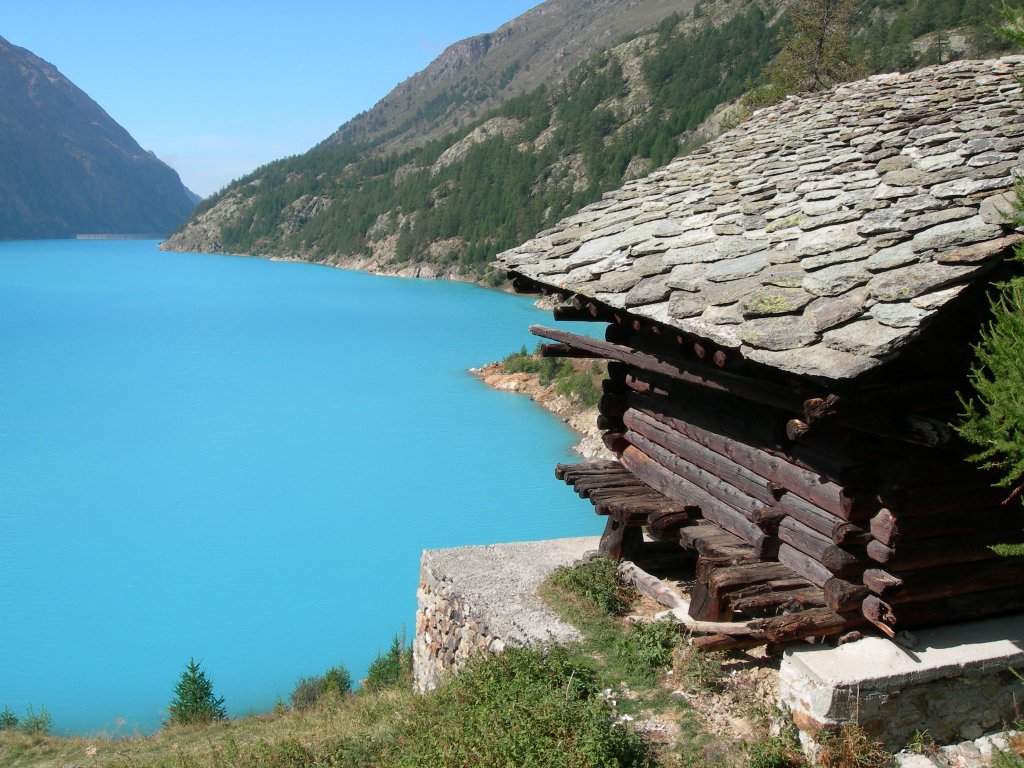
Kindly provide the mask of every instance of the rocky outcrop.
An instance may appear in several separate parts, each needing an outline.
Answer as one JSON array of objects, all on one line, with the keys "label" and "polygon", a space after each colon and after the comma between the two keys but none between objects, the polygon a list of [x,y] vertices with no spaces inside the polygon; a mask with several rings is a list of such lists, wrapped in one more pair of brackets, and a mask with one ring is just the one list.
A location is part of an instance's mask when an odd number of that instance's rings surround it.
[{"label": "rocky outcrop", "polygon": [[554,384],[542,385],[537,375],[528,373],[504,373],[501,362],[495,362],[471,371],[487,385],[497,390],[524,394],[539,405],[557,416],[581,436],[579,441],[574,448],[575,452],[586,458],[614,458],[602,442],[602,432],[596,426],[598,412],[596,408],[581,408],[579,404],[568,397],[558,394]]}]

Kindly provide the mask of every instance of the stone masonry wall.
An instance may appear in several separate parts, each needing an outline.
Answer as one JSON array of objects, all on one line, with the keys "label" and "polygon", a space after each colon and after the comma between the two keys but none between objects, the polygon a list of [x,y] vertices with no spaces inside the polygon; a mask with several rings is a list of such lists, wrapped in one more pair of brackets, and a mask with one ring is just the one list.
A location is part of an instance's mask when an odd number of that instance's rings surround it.
[{"label": "stone masonry wall", "polygon": [[460,669],[470,657],[482,651],[497,653],[506,647],[551,642],[563,643],[580,640],[577,630],[561,621],[538,597],[537,588],[546,577],[559,566],[571,564],[598,547],[597,537],[539,541],[424,551],[421,562],[415,637],[413,641],[414,680],[417,692],[424,692],[437,686],[446,673]]},{"label": "stone masonry wall", "polygon": [[425,561],[421,567],[420,585],[417,591],[418,609],[416,619],[416,634],[413,644],[415,690],[421,693],[436,687],[445,672],[459,670],[473,654],[484,650],[496,653],[504,649],[505,641],[492,635],[489,627],[480,617],[474,614],[474,607],[453,590],[450,582],[436,576]]}]

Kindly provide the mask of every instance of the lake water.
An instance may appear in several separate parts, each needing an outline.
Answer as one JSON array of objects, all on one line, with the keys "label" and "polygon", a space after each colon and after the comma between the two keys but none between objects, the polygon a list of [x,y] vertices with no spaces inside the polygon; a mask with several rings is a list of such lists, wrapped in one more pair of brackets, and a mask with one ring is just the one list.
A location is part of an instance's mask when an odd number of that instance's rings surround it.
[{"label": "lake water", "polygon": [[21,714],[29,704],[50,710],[57,732],[130,734],[159,727],[178,675],[191,655],[201,660],[232,715],[266,710],[288,695],[297,679],[344,661],[356,680],[404,624],[413,633],[419,555],[424,548],[597,534],[602,526],[587,505],[553,479],[553,464],[571,459],[572,432],[522,396],[491,391],[465,371],[536,341],[525,329],[546,318],[525,299],[456,283],[383,278],[311,265],[217,256],[161,253],[152,241],[0,242],[0,704]]}]

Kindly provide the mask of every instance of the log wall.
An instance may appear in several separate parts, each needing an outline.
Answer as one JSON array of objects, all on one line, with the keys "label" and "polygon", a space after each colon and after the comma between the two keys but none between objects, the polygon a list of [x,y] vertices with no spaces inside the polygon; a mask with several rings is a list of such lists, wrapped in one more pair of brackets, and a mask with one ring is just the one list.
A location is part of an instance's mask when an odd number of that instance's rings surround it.
[{"label": "log wall", "polygon": [[[792,610],[839,612],[806,633],[831,633],[869,621],[891,636],[898,630],[1024,609],[1024,558],[998,558],[991,545],[1023,538],[1019,505],[1007,508],[989,476],[972,467],[941,421],[956,415],[935,410],[936,403],[948,408],[951,383],[944,378],[897,384],[877,379],[862,390],[833,393],[803,382],[785,382],[754,367],[746,368],[736,352],[714,349],[668,328],[603,309],[590,315],[612,319],[604,341],[536,326],[531,331],[554,342],[543,353],[599,356],[611,361],[599,409],[606,444],[618,455],[622,470],[679,508],[668,533],[679,533],[682,546],[697,547],[692,526],[712,524],[749,553],[750,563],[742,557],[702,554],[691,613],[695,618],[718,621]],[[751,563],[775,563],[785,571],[748,567]],[[647,524],[643,513],[631,525]]]}]

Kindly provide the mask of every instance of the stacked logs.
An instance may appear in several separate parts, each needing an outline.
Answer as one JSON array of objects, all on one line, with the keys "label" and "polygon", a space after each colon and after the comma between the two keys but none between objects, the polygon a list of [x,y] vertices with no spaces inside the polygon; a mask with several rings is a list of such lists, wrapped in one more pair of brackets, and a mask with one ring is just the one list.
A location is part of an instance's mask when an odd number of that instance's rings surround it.
[{"label": "stacked logs", "polygon": [[[606,486],[594,487],[600,507],[603,492],[623,492],[626,474],[646,490],[630,486],[640,499],[652,491],[662,500],[669,524],[651,529],[663,538],[678,534],[681,545],[699,553],[696,590],[690,613],[695,619],[718,622],[731,616],[806,613],[807,635],[830,634],[869,620],[887,632],[1024,608],[1024,558],[998,558],[991,545],[1023,538],[1019,508],[1002,505],[1004,495],[948,445],[950,434],[942,419],[923,412],[949,402],[950,385],[937,379],[911,383],[876,382],[869,391],[834,395],[747,375],[737,355],[686,339],[676,331],[605,308],[583,307],[592,318],[610,321],[605,341],[545,328],[530,329],[556,343],[541,349],[546,355],[602,358],[610,361],[599,408],[606,444],[620,460]],[[629,517],[606,506],[609,523],[635,529],[652,522],[650,511]],[[729,540],[732,562],[704,540],[711,527]]]},{"label": "stacked logs", "polygon": [[903,628],[940,623],[951,617],[966,619],[1024,608],[1024,557],[1000,557],[995,546],[1022,541],[1019,502],[1007,500],[1007,490],[991,486],[991,479],[962,463],[916,461],[891,463],[883,469],[884,481],[877,496],[884,507],[870,521],[871,540],[866,549],[873,564],[862,576],[871,594],[864,600],[864,616],[889,635]]}]

